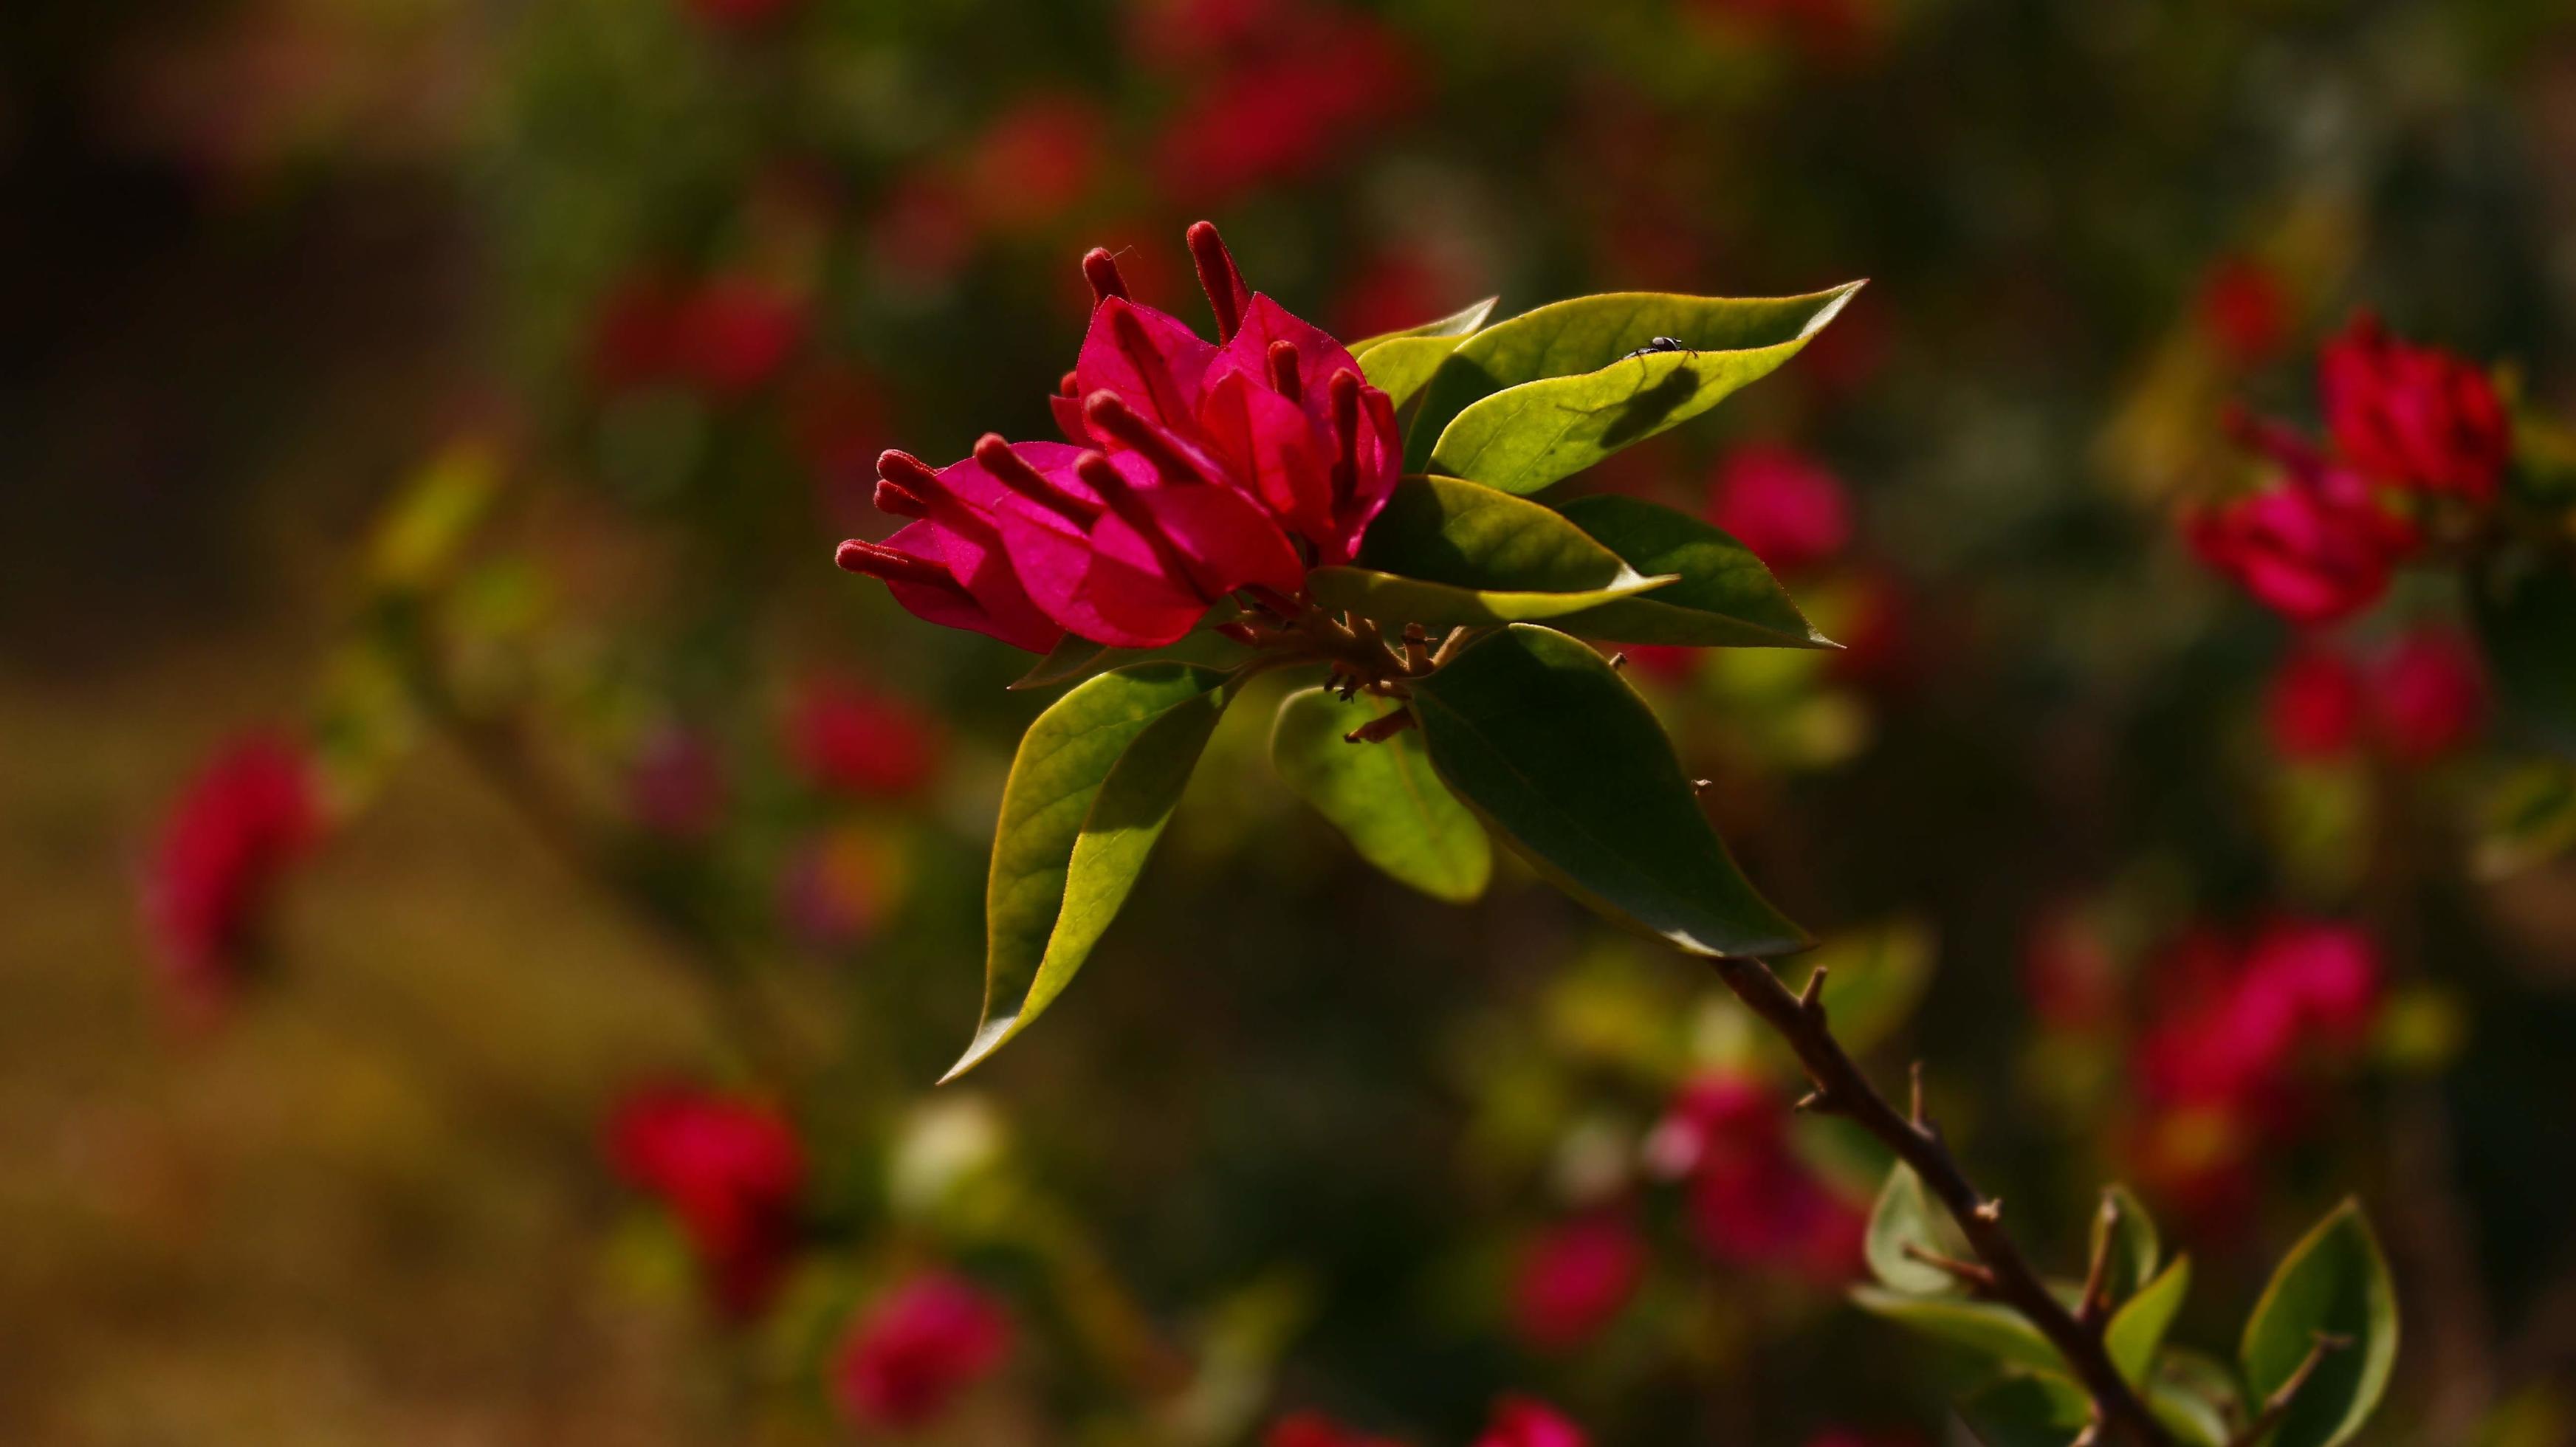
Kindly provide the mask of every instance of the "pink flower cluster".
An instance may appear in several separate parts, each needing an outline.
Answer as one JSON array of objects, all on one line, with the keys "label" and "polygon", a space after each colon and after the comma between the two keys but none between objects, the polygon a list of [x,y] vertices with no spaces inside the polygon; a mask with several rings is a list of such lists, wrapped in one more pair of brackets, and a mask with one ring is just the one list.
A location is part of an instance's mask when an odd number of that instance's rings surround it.
[{"label": "pink flower cluster", "polygon": [[1799,573],[1837,558],[1850,543],[1854,527],[1852,503],[1840,479],[1822,464],[1795,449],[1775,444],[1753,444],[1735,451],[1720,466],[1711,487],[1708,505],[1709,520],[1743,544],[1776,573]]},{"label": "pink flower cluster", "polygon": [[184,1009],[211,1012],[230,997],[278,879],[318,840],[324,822],[312,766],[302,752],[280,737],[263,734],[240,739],[219,752],[188,784],[167,818],[144,879],[143,910],[161,968]]},{"label": "pink flower cluster", "polygon": [[854,1321],[835,1354],[834,1399],[845,1417],[858,1427],[903,1430],[923,1426],[944,1413],[962,1392],[987,1377],[1008,1357],[1015,1336],[1010,1316],[999,1302],[961,1277],[931,1270],[908,1279],[879,1298]]},{"label": "pink flower cluster", "polygon": [[[1473,1447],[1588,1447],[1589,1436],[1569,1418],[1548,1404],[1522,1394],[1506,1393],[1495,1399],[1485,1428],[1474,1440]],[[1262,1439],[1262,1447],[1405,1447],[1401,1440],[1381,1437],[1349,1429],[1323,1413],[1309,1410],[1294,1413],[1275,1422]]]},{"label": "pink flower cluster", "polygon": [[1839,1284],[1859,1270],[1865,1219],[1860,1206],[1835,1191],[1795,1154],[1788,1136],[1789,1107],[1767,1083],[1748,1074],[1716,1074],[1699,1078],[1682,1088],[1649,1145],[1653,1166],[1662,1174],[1688,1177],[1691,1223],[1702,1248],[1719,1260],[1748,1268],[1782,1271],[1822,1285]]},{"label": "pink flower cluster", "polygon": [[2138,1146],[2144,1180],[2197,1214],[2220,1215],[2244,1204],[2253,1187],[2253,1163],[2261,1147],[2294,1138],[2308,1112],[2301,1081],[2302,1061],[2311,1054],[2348,1054],[2363,1041],[2377,1018],[2382,974],[2377,949],[2366,935],[2350,925],[2286,919],[2271,921],[2239,945],[2206,931],[2192,933],[2158,965],[2156,976],[2165,995],[2136,1044],[2133,1067],[2146,1113]]},{"label": "pink flower cluster", "polygon": [[1216,205],[1267,182],[1298,179],[1355,150],[1359,142],[1415,105],[1421,86],[1413,53],[1387,24],[1365,13],[1299,0],[1147,0],[1136,7],[1135,47],[1141,58],[1186,80],[1187,94],[1161,127],[1154,157],[1157,173],[1168,193],[1187,202]]},{"label": "pink flower cluster", "polygon": [[764,1102],[679,1086],[647,1088],[628,1097],[613,1113],[606,1130],[606,1153],[616,1172],[632,1186],[657,1198],[676,1216],[698,1256],[716,1303],[738,1319],[756,1314],[771,1300],[798,1239],[797,1202],[807,1172],[803,1147],[785,1118]]},{"label": "pink flower cluster", "polygon": [[2473,645],[2455,630],[2419,626],[2366,656],[2318,642],[2303,646],[2280,665],[2267,691],[2265,719],[2274,747],[2287,758],[2310,760],[2344,757],[2370,742],[2401,763],[2422,765],[2450,753],[2474,738],[2484,721],[2489,701],[2483,666]]},{"label": "pink flower cluster", "polygon": [[2279,474],[2266,489],[2186,516],[2185,535],[2203,560],[2292,622],[2312,626],[2328,624],[2361,611],[2383,595],[2394,570],[2420,548],[2422,533],[2412,517],[2390,509],[2391,497],[2483,509],[2496,499],[2511,450],[2510,420],[2494,387],[2471,363],[2446,351],[2400,342],[2365,314],[2325,346],[2320,356],[2318,385],[2334,449],[2321,449],[2285,427],[2237,417],[2230,424],[2245,444],[2275,465]]},{"label": "pink flower cluster", "polygon": [[880,458],[876,506],[912,521],[882,543],[851,539],[835,555],[840,567],[880,578],[915,616],[1043,652],[1067,633],[1118,647],[1158,647],[1183,637],[1214,603],[1240,588],[1295,593],[1309,566],[1347,563],[1396,482],[1402,460],[1392,405],[1336,340],[1246,287],[1213,225],[1191,226],[1188,241],[1218,325],[1213,346],[1175,317],[1133,301],[1111,255],[1097,248],[1083,259],[1096,299],[1082,351],[1052,402],[1068,443],[1012,443],[988,433],[965,459],[937,470],[898,450]]}]

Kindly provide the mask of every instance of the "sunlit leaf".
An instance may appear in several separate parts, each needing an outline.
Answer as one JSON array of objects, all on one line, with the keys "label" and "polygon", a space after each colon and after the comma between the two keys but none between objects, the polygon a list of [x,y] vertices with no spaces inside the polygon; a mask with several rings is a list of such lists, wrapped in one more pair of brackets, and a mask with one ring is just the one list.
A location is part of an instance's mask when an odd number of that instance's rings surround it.
[{"label": "sunlit leaf", "polygon": [[2189,1256],[2178,1257],[2163,1273],[2125,1302],[2114,1314],[2104,1330],[2104,1349],[2123,1376],[2134,1384],[2145,1380],[2167,1331],[2188,1293],[2191,1276]]},{"label": "sunlit leaf", "polygon": [[1654,589],[1669,579],[1631,577],[1612,587],[1571,592],[1543,592],[1475,589],[1405,577],[1364,568],[1326,567],[1308,573],[1308,588],[1316,601],[1329,609],[1389,622],[1413,622],[1429,627],[1543,621]]},{"label": "sunlit leaf", "polygon": [[1362,694],[1345,703],[1327,689],[1309,688],[1283,698],[1271,736],[1271,758],[1282,778],[1344,834],[1362,857],[1392,877],[1435,898],[1463,904],[1482,894],[1491,873],[1491,846],[1483,828],[1432,771],[1417,732],[1408,729],[1376,743],[1346,743],[1348,732],[1401,706],[1393,701]]},{"label": "sunlit leaf", "polygon": [[2271,1447],[2329,1447],[2350,1440],[2364,1425],[2386,1388],[2397,1350],[2399,1329],[2394,1289],[2378,1244],[2357,1201],[2346,1200],[2300,1241],[2280,1263],[2247,1322],[2238,1360],[2252,1402],[2266,1402],[2300,1369],[2321,1335],[2344,1339],[2340,1349],[2329,1350],[2292,1400]]},{"label": "sunlit leaf", "polygon": [[1068,983],[1123,902],[1227,701],[1218,671],[1172,663],[1147,663],[1103,673],[1069,691],[1034,722],[1024,736],[1004,790],[987,890],[987,968],[982,1019],[972,1044],[945,1078],[953,1078],[978,1063],[1035,1019]]},{"label": "sunlit leaf", "polygon": [[[1461,344],[1434,374],[1409,436],[1407,466],[1480,481],[1518,493],[1533,492],[1712,407],[1726,395],[1782,365],[1834,316],[1859,286],[1855,283],[1817,294],[1781,299],[1716,299],[1657,293],[1614,293],[1557,302],[1485,329]],[[1680,342],[1685,351],[1627,355],[1660,335]]]},{"label": "sunlit leaf", "polygon": [[1449,355],[1484,323],[1499,299],[1491,296],[1450,315],[1418,327],[1368,338],[1350,348],[1370,384],[1387,393],[1398,410],[1419,394]]},{"label": "sunlit leaf", "polygon": [[1955,1343],[2001,1362],[2054,1373],[2066,1370],[2063,1360],[2034,1326],[2018,1312],[2000,1303],[1957,1298],[1916,1296],[1865,1286],[1852,1288],[1851,1297],[1861,1308],[1923,1333]]},{"label": "sunlit leaf", "polygon": [[1742,876],[1709,822],[1654,714],[1596,651],[1562,633],[1518,623],[1469,645],[1443,669],[1414,683],[1415,704],[1433,764],[1455,793],[1542,873],[1606,915],[1697,954],[1759,956],[1790,952],[1809,943],[1804,933],[1769,905]]},{"label": "sunlit leaf", "polygon": [[1639,499],[1607,494],[1571,500],[1559,512],[1643,575],[1677,575],[1678,581],[1648,597],[1612,603],[1570,617],[1562,626],[1571,633],[1610,641],[1712,647],[1772,647],[1825,648],[1835,646],[1811,625],[1760,559],[1725,532],[1679,511]]}]

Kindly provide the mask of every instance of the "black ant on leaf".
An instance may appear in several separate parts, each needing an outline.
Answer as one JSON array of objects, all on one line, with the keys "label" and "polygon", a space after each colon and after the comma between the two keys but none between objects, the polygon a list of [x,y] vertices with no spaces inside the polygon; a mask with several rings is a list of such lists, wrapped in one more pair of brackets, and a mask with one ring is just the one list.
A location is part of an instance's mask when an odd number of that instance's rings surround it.
[{"label": "black ant on leaf", "polygon": [[1655,336],[1646,344],[1623,355],[1619,360],[1623,361],[1661,353],[1685,353],[1694,356],[1698,355],[1698,350],[1687,346],[1678,339],[1668,336]]}]

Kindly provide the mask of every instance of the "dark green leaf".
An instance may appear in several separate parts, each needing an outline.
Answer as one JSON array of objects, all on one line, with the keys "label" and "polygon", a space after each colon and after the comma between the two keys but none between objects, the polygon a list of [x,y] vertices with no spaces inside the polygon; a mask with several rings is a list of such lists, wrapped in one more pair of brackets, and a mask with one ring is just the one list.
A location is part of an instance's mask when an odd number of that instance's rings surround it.
[{"label": "dark green leaf", "polygon": [[1967,1259],[1967,1247],[1954,1225],[1929,1198],[1916,1172],[1900,1161],[1890,1171],[1875,1204],[1864,1239],[1867,1262],[1883,1284],[1895,1291],[1916,1296],[1957,1296],[1964,1290],[1952,1274],[1909,1255],[1908,1246],[1955,1260]]},{"label": "dark green leaf", "polygon": [[1759,558],[1726,533],[1684,513],[1643,500],[1607,494],[1573,500],[1560,509],[1562,515],[1644,575],[1677,575],[1680,580],[1648,597],[1617,602],[1574,615],[1561,626],[1571,633],[1611,641],[1695,646],[1828,648],[1835,646],[1815,630]]},{"label": "dark green leaf", "polygon": [[1983,1447],[2067,1447],[2084,1429],[2090,1418],[2087,1400],[2073,1382],[2053,1376],[2015,1372],[1959,1404],[1960,1416]]},{"label": "dark green leaf", "polygon": [[1110,665],[1113,657],[1128,652],[1068,633],[1026,673],[1007,687],[1013,691],[1048,687],[1099,671]]},{"label": "dark green leaf", "polygon": [[973,1042],[945,1079],[969,1070],[1037,1017],[1072,978],[1123,901],[1226,702],[1221,673],[1177,663],[1146,663],[1104,673],[1072,689],[1038,718],[1024,735],[1004,791],[987,891],[987,967],[982,1019]]},{"label": "dark green leaf", "polygon": [[2576,753],[2576,560],[2561,554],[2537,555],[2515,550],[2501,555],[2470,577],[2471,610],[2502,696],[2521,725],[2562,753]]},{"label": "dark green leaf", "polygon": [[1363,694],[1346,703],[1322,688],[1294,692],[1283,699],[1271,736],[1271,757],[1279,775],[1347,837],[1358,854],[1393,878],[1436,898],[1464,904],[1482,894],[1491,873],[1491,845],[1481,826],[1436,777],[1412,729],[1375,743],[1346,743],[1345,734],[1401,705]]},{"label": "dark green leaf", "polygon": [[[1793,356],[1857,289],[1857,283],[1805,297],[1747,300],[1702,298],[1656,293],[1620,293],[1561,301],[1487,328],[1461,344],[1435,373],[1409,435],[1408,466],[1481,481],[1519,493],[1534,492],[1628,445],[1698,414]],[[1625,356],[1656,336],[1670,336],[1692,351]]]},{"label": "dark green leaf", "polygon": [[2333,1447],[2357,1434],[2384,1393],[2396,1354],[2399,1330],[2394,1290],[2377,1243],[2357,1201],[2347,1200],[2310,1232],[2282,1261],[2249,1318],[2238,1361],[2253,1402],[2264,1403],[2300,1368],[2321,1334],[2347,1339],[2342,1349],[2329,1351],[2293,1399],[2272,1442],[2274,1447]]},{"label": "dark green leaf", "polygon": [[1794,951],[1809,943],[1805,934],[1768,904],[1741,875],[1710,823],[1654,714],[1597,652],[1562,633],[1517,623],[1469,645],[1440,671],[1415,682],[1415,705],[1434,766],[1459,797],[1541,872],[1596,909],[1693,953],[1757,957]]},{"label": "dark green leaf", "polygon": [[2150,1409],[2190,1447],[2225,1447],[2232,1435],[2228,1423],[2242,1412],[2241,1399],[2233,1370],[2211,1355],[2185,1347],[2167,1347],[2159,1356],[2148,1391]]},{"label": "dark green leaf", "polygon": [[1912,1296],[1870,1287],[1854,1287],[1850,1293],[1855,1303],[1864,1309],[1924,1333],[1950,1341],[2003,1363],[2055,1373],[2065,1371],[2064,1362],[2037,1329],[2016,1311],[1999,1303],[1956,1298]]},{"label": "dark green leaf", "polygon": [[2091,1231],[2090,1250],[2097,1255],[2105,1249],[2107,1233],[2112,1254],[2107,1284],[2112,1302],[2125,1301],[2141,1290],[2154,1276],[2160,1260],[2160,1242],[2156,1226],[2145,1205],[2124,1185],[2115,1183],[2104,1189],[2104,1203],[2116,1212],[2108,1216],[2097,1208]]},{"label": "dark green leaf", "polygon": [[2183,1447],[2229,1447],[2231,1434],[2227,1418],[2206,1398],[2160,1380],[2147,1389],[2147,1403],[2150,1410]]},{"label": "dark green leaf", "polygon": [[1387,393],[1398,410],[1418,395],[1450,354],[1481,326],[1499,299],[1491,296],[1446,317],[1417,327],[1371,338],[1353,345],[1351,351],[1370,384]]},{"label": "dark green leaf", "polygon": [[2144,1382],[2166,1335],[2188,1292],[2191,1275],[2189,1256],[2178,1257],[2162,1274],[2132,1297],[2115,1312],[2105,1329],[2104,1343],[2107,1352],[2124,1377],[2134,1384]]}]

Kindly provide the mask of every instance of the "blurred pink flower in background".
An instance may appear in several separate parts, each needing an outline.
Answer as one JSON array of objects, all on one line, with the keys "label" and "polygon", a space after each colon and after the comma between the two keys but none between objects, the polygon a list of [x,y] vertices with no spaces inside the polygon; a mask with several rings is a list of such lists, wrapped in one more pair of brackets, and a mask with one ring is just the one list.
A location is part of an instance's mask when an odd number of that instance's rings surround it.
[{"label": "blurred pink flower in background", "polygon": [[798,455],[820,486],[825,512],[839,523],[860,516],[872,486],[874,459],[883,449],[891,431],[883,382],[862,368],[846,362],[827,362],[803,369],[786,388],[787,428]]},{"label": "blurred pink flower in background", "polygon": [[[1415,58],[1393,29],[1372,16],[1323,5],[1281,4],[1232,10],[1220,23],[1195,26],[1192,41],[1207,42],[1208,54],[1192,58],[1190,93],[1163,124],[1155,152],[1156,170],[1175,200],[1218,206],[1265,182],[1299,179],[1359,150],[1370,135],[1417,104],[1421,85]],[[1149,52],[1170,55],[1169,49],[1147,41]]]},{"label": "blurred pink flower in background", "polygon": [[2294,623],[2318,627],[2355,614],[2380,599],[2397,564],[2414,551],[2421,539],[2411,525],[2381,507],[2366,476],[2331,459],[2283,427],[2232,413],[2228,424],[2241,441],[2276,464],[2280,471],[2263,490],[2185,514],[2184,536],[2208,566],[2236,581],[2259,601]]},{"label": "blurred pink flower in background", "polygon": [[2040,914],[2025,931],[2021,976],[2025,996],[2038,1020],[2051,1030],[2080,1034],[2094,1034],[2113,1024],[2120,1005],[2121,975],[2118,963],[2098,931],[2079,909],[2061,908]]},{"label": "blurred pink flower in background", "polygon": [[804,300],[757,278],[735,274],[717,275],[689,285],[655,273],[643,272],[629,278],[608,293],[593,324],[589,370],[596,385],[612,392],[653,385],[683,385],[718,401],[738,401],[775,378],[801,342],[809,324]]},{"label": "blurred pink flower in background", "polygon": [[628,796],[635,818],[644,829],[671,839],[690,842],[701,841],[714,831],[726,806],[726,789],[721,763],[710,741],[701,733],[673,724],[652,730],[629,764]]},{"label": "blurred pink flower in background", "polygon": [[2405,632],[2366,660],[2317,642],[2304,646],[2281,664],[2267,689],[2265,719],[2275,747],[2286,758],[2309,760],[2343,757],[2370,740],[2400,763],[2423,766],[2457,750],[2477,737],[2487,714],[2488,696],[2483,664],[2473,644],[2454,628],[2421,625]]},{"label": "blurred pink flower in background", "polygon": [[2360,929],[2344,924],[2284,919],[2265,924],[2241,947],[2204,929],[2185,936],[2151,975],[2158,991],[2132,1061],[2146,1113],[2137,1149],[2142,1179],[2206,1222],[2221,1223],[2251,1202],[2258,1150],[2296,1138],[2311,1112],[2302,1074],[2313,1059],[2349,1058],[2377,1020],[2382,971],[2376,947]]},{"label": "blurred pink flower in background", "polygon": [[2368,686],[2360,667],[2339,650],[2313,645],[2299,648],[2278,667],[2266,690],[2264,716],[2273,745],[2285,757],[2302,761],[2345,755],[2359,743],[2369,708]]},{"label": "blurred pink flower in background", "polygon": [[1319,1411],[1303,1410],[1277,1420],[1261,1438],[1262,1447],[1406,1447],[1400,1440],[1367,1434],[1347,1427]]},{"label": "blurred pink flower in background", "polygon": [[1524,1396],[1507,1394],[1496,1401],[1486,1430],[1475,1440],[1475,1447],[1588,1447],[1588,1436],[1566,1416],[1543,1402]]},{"label": "blurred pink flower in background", "polygon": [[789,929],[809,946],[826,951],[850,949],[875,937],[897,909],[911,882],[911,857],[901,838],[859,826],[831,828],[801,843],[790,856],[780,880],[780,908]]},{"label": "blurred pink flower in background", "polygon": [[237,739],[217,752],[188,783],[170,810],[148,863],[142,889],[143,916],[164,978],[180,1008],[203,1019],[230,999],[279,880],[319,839],[324,824],[313,764],[297,745],[278,735],[259,733]]},{"label": "blurred pink flower in background", "polygon": [[1560,1352],[1575,1348],[1599,1333],[1631,1299],[1646,1267],[1646,1248],[1633,1227],[1622,1215],[1606,1213],[1563,1222],[1542,1233],[1523,1253],[1512,1287],[1512,1320],[1522,1340],[1541,1351]]},{"label": "blurred pink flower in background", "polygon": [[1701,1076],[1680,1089],[1651,1146],[1657,1168],[1667,1175],[1687,1175],[1691,1226],[1704,1251],[1723,1262],[1751,1269],[1781,1271],[1825,1286],[1846,1280],[1859,1269],[1865,1220],[1859,1207],[1830,1188],[1796,1155],[1788,1136],[1789,1107],[1766,1082],[1746,1073]]},{"label": "blurred pink flower in background", "polygon": [[1834,559],[1849,543],[1854,529],[1852,506],[1844,486],[1831,471],[1801,452],[1779,444],[1753,444],[1740,448],[1722,461],[1712,482],[1708,506],[1709,520],[1744,544],[1777,573],[1794,573]]},{"label": "blurred pink flower in background", "polygon": [[2479,505],[2492,500],[2511,452],[2511,423],[2499,396],[2485,374],[2465,359],[2439,348],[2411,345],[2391,337],[2375,317],[2363,312],[2322,349],[2319,360],[2319,390],[2329,429],[2341,456],[2373,477],[2408,489],[2455,494]]},{"label": "blurred pink flower in background", "polygon": [[2378,736],[2400,762],[2422,764],[2443,756],[2471,741],[2483,727],[2488,707],[2488,690],[2481,656],[2468,638],[2449,628],[2420,627],[2403,634],[2375,663],[2372,672],[2372,697]]},{"label": "blurred pink flower in background", "polygon": [[655,1196],[677,1217],[699,1258],[718,1306],[737,1319],[756,1314],[768,1303],[791,1257],[797,1238],[796,1203],[807,1171],[803,1149],[787,1120],[770,1104],[682,1085],[637,1090],[617,1106],[607,1128],[606,1152],[614,1168],[631,1186]]},{"label": "blurred pink flower in background", "polygon": [[1092,192],[1109,157],[1108,120],[1095,100],[1068,92],[1039,92],[1020,97],[985,127],[969,148],[961,168],[961,182],[970,212],[983,227],[1004,231],[1022,230],[1058,219]]},{"label": "blurred pink flower in background", "polygon": [[905,1429],[922,1426],[942,1415],[959,1395],[992,1373],[1009,1354],[1014,1334],[1009,1314],[997,1300],[965,1280],[940,1270],[915,1275],[878,1298],[855,1320],[836,1351],[835,1400],[847,1419],[858,1426]]},{"label": "blurred pink flower in background", "polygon": [[841,678],[809,677],[794,692],[787,714],[785,747],[790,760],[809,783],[822,790],[860,799],[907,799],[927,788],[945,760],[946,740],[942,723],[908,700]]},{"label": "blurred pink flower in background", "polygon": [[1410,328],[1454,311],[1463,303],[1455,276],[1419,252],[1400,250],[1381,252],[1362,265],[1348,281],[1333,309],[1333,320],[1340,336],[1357,339]]},{"label": "blurred pink flower in background", "polygon": [[2214,263],[2202,279],[2195,305],[2195,319],[2204,338],[2230,364],[2241,369],[2256,367],[2279,358],[2290,338],[2291,305],[2286,286],[2275,270],[2247,256],[2228,256]]}]

